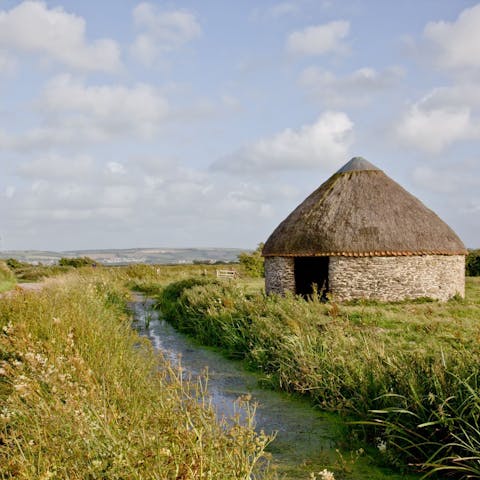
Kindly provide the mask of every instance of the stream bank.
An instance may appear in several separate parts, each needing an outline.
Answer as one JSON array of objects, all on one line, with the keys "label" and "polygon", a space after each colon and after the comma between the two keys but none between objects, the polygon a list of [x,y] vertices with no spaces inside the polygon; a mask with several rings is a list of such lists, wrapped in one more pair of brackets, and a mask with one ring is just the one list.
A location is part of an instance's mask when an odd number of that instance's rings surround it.
[{"label": "stream bank", "polygon": [[143,336],[149,339],[156,350],[164,355],[174,364],[181,364],[186,375],[195,377],[208,372],[208,389],[212,403],[219,416],[232,416],[239,410],[237,398],[248,395],[257,406],[256,415],[256,429],[265,431],[268,435],[276,431],[276,437],[268,449],[272,456],[272,461],[281,477],[292,480],[309,478],[310,472],[319,472],[326,468],[335,472],[335,479],[376,480],[395,480],[420,478],[416,476],[405,476],[374,465],[369,457],[363,452],[340,452],[337,448],[337,439],[341,437],[341,423],[332,416],[315,410],[307,400],[281,392],[271,391],[259,387],[260,375],[245,370],[241,362],[228,360],[218,352],[200,345],[191,338],[175,330],[153,307],[153,301],[137,294],[130,306],[134,319],[133,327]]}]

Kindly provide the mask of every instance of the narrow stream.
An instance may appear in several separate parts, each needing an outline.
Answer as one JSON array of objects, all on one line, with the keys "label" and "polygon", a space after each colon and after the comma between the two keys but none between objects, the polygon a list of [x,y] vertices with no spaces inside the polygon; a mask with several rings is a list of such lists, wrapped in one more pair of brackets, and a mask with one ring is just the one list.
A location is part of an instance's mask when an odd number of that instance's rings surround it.
[{"label": "narrow stream", "polygon": [[153,309],[153,301],[136,294],[135,301],[131,303],[134,319],[133,327],[142,335],[150,339],[155,349],[162,352],[173,364],[178,364],[181,358],[181,365],[191,376],[198,376],[208,369],[208,390],[218,414],[230,416],[234,413],[234,403],[240,395],[249,394],[258,405],[255,417],[257,431],[263,430],[269,434],[276,431],[276,437],[268,449],[279,472],[286,479],[309,479],[309,472],[318,472],[333,464],[345,466],[345,473],[335,476],[336,479],[398,479],[407,477],[381,471],[368,465],[365,458],[357,460],[354,454],[344,454],[342,459],[335,447],[335,425],[332,419],[314,409],[308,402],[284,393],[263,389],[258,386],[259,375],[246,371],[239,362],[228,360],[219,353],[198,344],[192,339],[178,332]]}]

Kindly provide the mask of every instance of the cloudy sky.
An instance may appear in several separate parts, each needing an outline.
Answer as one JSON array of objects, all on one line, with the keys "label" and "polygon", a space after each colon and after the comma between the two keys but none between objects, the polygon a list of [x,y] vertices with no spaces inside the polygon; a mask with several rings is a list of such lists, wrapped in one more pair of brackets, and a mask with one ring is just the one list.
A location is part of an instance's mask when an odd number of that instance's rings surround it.
[{"label": "cloudy sky", "polygon": [[407,0],[398,2],[379,0],[241,0],[164,1],[100,0],[18,1],[0,0],[0,249],[57,249],[179,246],[255,248],[294,207],[353,156],[364,156],[419,198],[451,225],[469,247],[480,247],[480,3],[463,0]]}]

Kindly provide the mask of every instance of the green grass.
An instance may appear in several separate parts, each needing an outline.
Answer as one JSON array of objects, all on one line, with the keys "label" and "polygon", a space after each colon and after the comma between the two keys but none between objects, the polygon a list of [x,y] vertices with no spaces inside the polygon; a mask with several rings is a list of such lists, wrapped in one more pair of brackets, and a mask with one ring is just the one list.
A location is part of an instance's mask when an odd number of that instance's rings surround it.
[{"label": "green grass", "polygon": [[10,269],[4,261],[0,261],[0,293],[10,290],[14,287],[17,282],[14,273]]},{"label": "green grass", "polygon": [[308,302],[300,298],[271,296],[245,288],[239,283],[214,282],[199,277],[174,283],[162,289],[159,299],[161,310],[178,329],[193,335],[203,343],[219,347],[231,357],[243,359],[253,368],[263,371],[267,383],[274,387],[307,395],[322,409],[338,412],[360,422],[353,428],[372,444],[381,446],[385,463],[402,467],[406,466],[427,473],[442,471],[442,477],[469,478],[468,474],[477,475],[480,456],[479,400],[478,391],[480,364],[480,278],[468,278],[466,300],[455,299],[446,303],[423,301],[389,303],[371,302],[357,302],[348,304],[324,303],[315,298]]},{"label": "green grass", "polygon": [[270,439],[254,432],[251,414],[246,420],[218,421],[210,407],[205,388],[205,379],[191,382],[182,377],[181,371],[173,368],[133,331],[124,310],[127,292],[117,281],[125,282],[125,274],[107,270],[94,272],[86,270],[47,283],[42,292],[18,292],[0,302],[0,478],[5,479],[188,479],[259,479],[269,477],[264,462],[264,449]]},{"label": "green grass", "polygon": [[8,281],[2,280],[4,281],[0,281],[0,293],[2,293],[11,290],[16,285],[16,281]]}]

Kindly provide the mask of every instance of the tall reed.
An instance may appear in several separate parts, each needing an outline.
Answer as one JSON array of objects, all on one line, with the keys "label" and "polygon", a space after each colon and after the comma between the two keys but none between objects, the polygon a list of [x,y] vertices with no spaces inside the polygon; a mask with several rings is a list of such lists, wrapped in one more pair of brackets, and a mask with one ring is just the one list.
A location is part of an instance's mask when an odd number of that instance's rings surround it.
[{"label": "tall reed", "polygon": [[205,478],[239,479],[268,478],[268,471],[264,458],[264,449],[270,439],[264,434],[255,434],[251,408],[245,425],[238,419],[218,421],[210,405],[205,386],[206,380],[188,381],[179,369],[171,367],[167,361],[153,352],[149,344],[134,333],[124,312],[125,292],[99,275],[84,275],[74,274],[49,284],[39,293],[20,292],[0,302],[0,479],[190,479]]},{"label": "tall reed", "polygon": [[159,305],[166,317],[180,329],[194,335],[202,342],[222,348],[228,355],[246,360],[250,365],[263,371],[271,385],[287,390],[308,394],[318,406],[360,420],[369,441],[376,446],[389,464],[406,465],[427,473],[444,472],[463,479],[478,473],[480,452],[478,384],[480,359],[478,320],[480,316],[480,282],[469,280],[469,297],[465,301],[457,299],[445,304],[423,301],[391,303],[359,302],[350,304],[322,303],[316,295],[308,301],[288,295],[284,297],[247,294],[240,285],[191,279],[171,284],[163,289],[159,297]]}]

